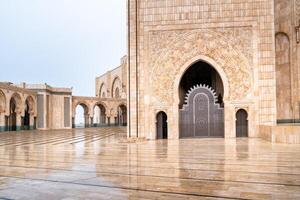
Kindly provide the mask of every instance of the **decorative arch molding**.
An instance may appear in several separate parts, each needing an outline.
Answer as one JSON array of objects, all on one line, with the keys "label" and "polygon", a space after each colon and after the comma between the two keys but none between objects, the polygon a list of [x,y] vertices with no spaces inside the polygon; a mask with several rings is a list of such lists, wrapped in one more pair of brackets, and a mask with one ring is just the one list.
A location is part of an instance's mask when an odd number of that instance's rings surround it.
[{"label": "decorative arch molding", "polygon": [[212,59],[208,57],[201,55],[199,55],[195,57],[186,62],[180,69],[177,74],[175,78],[173,90],[174,92],[174,101],[178,104],[179,102],[178,91],[180,83],[181,80],[186,71],[194,64],[199,61],[202,61],[207,63],[213,68],[217,71],[221,78],[223,85],[224,93],[224,97],[222,98],[226,101],[229,100],[229,81],[225,72],[221,66]]},{"label": "decorative arch molding", "polygon": [[104,82],[103,81],[100,85],[99,93],[99,97],[102,98],[106,98],[107,96],[107,88]]},{"label": "decorative arch molding", "polygon": [[105,112],[107,112],[104,114],[108,115],[109,113],[108,112],[109,110],[107,104],[102,101],[98,101],[94,103],[91,105],[91,112],[93,116],[94,114],[94,110],[96,106],[100,105],[104,107],[105,108]]},{"label": "decorative arch molding", "polygon": [[36,109],[36,102],[33,97],[29,95],[29,97],[28,95],[25,101],[25,107],[28,102],[29,109],[29,113],[32,115],[36,115],[37,114]]},{"label": "decorative arch molding", "polygon": [[0,114],[3,113],[5,113],[6,109],[6,103],[7,105],[6,100],[6,96],[2,90],[0,90]]},{"label": "decorative arch molding", "polygon": [[[161,102],[172,102],[173,95],[171,94],[175,89],[177,95],[178,85],[181,77],[184,72],[190,65],[199,60],[202,60],[212,65],[219,73],[224,83],[224,89],[226,94],[224,99],[231,100],[244,99],[252,88],[253,83],[253,79],[251,71],[252,57],[250,49],[249,51],[249,55],[245,53],[244,47],[243,38],[238,39],[229,34],[226,35],[221,32],[214,30],[202,30],[179,31],[174,31],[154,32],[150,33],[151,42],[149,66],[153,69],[150,72],[150,82],[160,84],[154,84],[151,93],[158,98],[154,101]],[[244,36],[246,41],[251,40],[251,31],[246,31]],[[250,43],[246,45],[252,45]],[[166,88],[163,90],[160,88]]]},{"label": "decorative arch molding", "polygon": [[76,109],[78,105],[79,107],[79,105],[83,107],[84,111],[84,114],[90,114],[90,105],[84,101],[79,101],[73,104],[74,105],[72,111],[72,117],[75,117],[76,113]]},{"label": "decorative arch molding", "polygon": [[12,94],[9,99],[9,103],[7,104],[8,108],[8,114],[10,109],[10,104],[11,100],[14,100],[16,104],[16,113],[18,114],[22,114],[24,111],[24,100],[20,94],[15,92],[15,93]]},{"label": "decorative arch molding", "polygon": [[278,35],[283,35],[287,37],[290,42],[290,38],[289,35],[285,32],[280,31],[275,33],[275,37]]},{"label": "decorative arch molding", "polygon": [[[122,85],[121,78],[120,80],[119,76],[115,76],[115,78],[113,80],[111,88],[111,97],[114,98],[119,98],[121,97]],[[115,94],[117,87],[119,91],[119,96],[116,96],[116,92]]]},{"label": "decorative arch molding", "polygon": [[117,104],[117,108],[121,106],[125,106],[127,109],[127,103],[123,102]]}]

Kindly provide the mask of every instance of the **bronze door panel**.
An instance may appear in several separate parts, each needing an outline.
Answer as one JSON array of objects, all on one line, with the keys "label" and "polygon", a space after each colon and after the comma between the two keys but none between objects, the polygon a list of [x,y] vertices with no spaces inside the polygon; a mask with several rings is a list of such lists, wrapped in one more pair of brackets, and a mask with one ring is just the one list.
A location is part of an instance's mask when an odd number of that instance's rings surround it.
[{"label": "bronze door panel", "polygon": [[220,107],[220,105],[216,103],[217,99],[213,90],[207,86],[203,85],[199,85],[192,88],[187,95],[185,103],[182,109],[179,110],[179,129],[181,138],[188,137],[224,137],[224,109]]}]

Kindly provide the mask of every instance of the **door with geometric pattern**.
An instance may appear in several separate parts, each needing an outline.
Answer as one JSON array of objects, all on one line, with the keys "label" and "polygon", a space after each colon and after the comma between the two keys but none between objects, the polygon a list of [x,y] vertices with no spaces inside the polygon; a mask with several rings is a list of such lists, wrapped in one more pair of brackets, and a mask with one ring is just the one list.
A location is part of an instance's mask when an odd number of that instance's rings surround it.
[{"label": "door with geometric pattern", "polygon": [[190,89],[186,97],[185,102],[182,109],[179,110],[179,122],[180,136],[181,138],[192,137],[224,137],[224,109],[216,102],[218,101],[215,92],[209,87],[205,85],[197,85]]}]

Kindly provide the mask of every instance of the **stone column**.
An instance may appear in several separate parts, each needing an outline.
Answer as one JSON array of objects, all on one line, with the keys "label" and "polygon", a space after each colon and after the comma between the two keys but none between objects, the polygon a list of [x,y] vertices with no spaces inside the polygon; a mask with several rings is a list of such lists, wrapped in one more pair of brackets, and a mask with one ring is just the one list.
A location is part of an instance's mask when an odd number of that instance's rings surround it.
[{"label": "stone column", "polygon": [[224,103],[224,138],[234,138],[236,137],[235,132],[235,111],[234,107],[230,102],[226,101]]},{"label": "stone column", "polygon": [[33,130],[34,128],[34,118],[33,114],[30,114],[30,121],[29,126],[29,130]]},{"label": "stone column", "polygon": [[89,114],[85,114],[84,117],[85,128],[89,128],[90,126],[90,115]]},{"label": "stone column", "polygon": [[0,132],[6,131],[5,130],[5,117],[4,113],[0,113]]},{"label": "stone column", "polygon": [[94,125],[94,118],[92,117],[90,117],[90,127],[93,127]]},{"label": "stone column", "polygon": [[113,126],[115,125],[115,120],[114,116],[111,116],[110,119],[110,125]]},{"label": "stone column", "polygon": [[100,114],[100,125],[103,126],[107,125],[108,123],[108,118],[106,112],[103,116],[103,114]]},{"label": "stone column", "polygon": [[22,117],[20,113],[17,113],[16,116],[16,131],[20,131],[21,130],[22,122]]},{"label": "stone column", "polygon": [[107,116],[106,125],[110,126],[111,124],[111,117],[109,116]]},{"label": "stone column", "polygon": [[76,128],[75,125],[75,117],[72,117],[72,128]]},{"label": "stone column", "polygon": [[136,11],[138,7],[137,1],[133,0],[128,0],[128,10],[129,14],[128,25],[129,23],[128,30],[128,41],[129,45],[128,54],[128,79],[129,77],[127,88],[127,94],[129,98],[127,100],[129,118],[128,125],[128,132],[127,130],[128,137],[139,137],[138,122],[138,99],[139,97],[137,89],[139,84],[137,74],[138,76],[138,54],[139,54],[137,46],[138,32],[137,34],[138,26],[137,28],[138,22],[138,14]]}]

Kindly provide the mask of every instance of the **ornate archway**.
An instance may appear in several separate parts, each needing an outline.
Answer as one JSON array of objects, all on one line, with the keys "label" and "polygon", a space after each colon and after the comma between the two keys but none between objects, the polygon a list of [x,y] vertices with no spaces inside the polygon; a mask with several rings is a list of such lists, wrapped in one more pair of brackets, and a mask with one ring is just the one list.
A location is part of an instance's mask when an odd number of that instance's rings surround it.
[{"label": "ornate archway", "polygon": [[93,125],[94,127],[98,127],[105,126],[107,122],[107,118],[106,114],[107,110],[104,104],[102,103],[96,103],[93,107]]},{"label": "ornate archway", "polygon": [[222,79],[216,70],[208,63],[201,60],[194,63],[186,70],[181,79],[179,86],[179,133],[181,138],[186,137],[224,137],[224,111],[223,106],[224,88]]},{"label": "ornate archway", "polygon": [[107,89],[105,83],[102,83],[100,86],[99,93],[99,97],[104,98],[108,97],[107,96]]},{"label": "ornate archway", "polygon": [[35,129],[35,119],[34,115],[35,103],[34,99],[30,96],[26,98],[25,105],[24,116],[22,120],[22,129],[24,130],[28,130]]},{"label": "ornate archway", "polygon": [[80,102],[75,105],[73,113],[74,113],[74,115],[72,119],[72,127],[75,128],[86,128],[90,126],[89,108],[87,104],[83,102]]},{"label": "ornate archway", "polygon": [[117,117],[116,123],[120,126],[127,126],[127,109],[126,105],[122,104],[118,106]]},{"label": "ornate archway", "polygon": [[121,96],[121,92],[120,94],[122,86],[122,85],[121,81],[119,77],[115,77],[112,84],[111,92],[112,98],[120,98]]},{"label": "ornate archway", "polygon": [[[146,87],[149,93],[145,107],[145,112],[155,113],[155,110],[166,109],[174,112],[168,116],[168,120],[170,131],[169,137],[173,139],[179,138],[179,113],[180,99],[178,95],[180,83],[182,77],[192,64],[201,61],[205,62],[211,66],[218,72],[223,84],[223,95],[225,118],[226,137],[234,137],[233,132],[230,128],[234,126],[235,114],[232,110],[232,102],[248,99],[254,91],[253,78],[253,61],[251,51],[245,50],[244,46],[251,47],[251,41],[246,34],[251,33],[251,29],[245,28],[237,36],[219,29],[211,30],[198,29],[185,31],[184,30],[168,31],[154,31],[149,34],[149,53],[147,61],[147,66],[152,66],[149,70],[149,78],[147,78]],[[149,137],[155,139],[155,122],[145,128],[150,130]]]},{"label": "ornate archway", "polygon": [[9,105],[9,109],[8,126],[8,130],[11,131],[17,131],[21,129],[21,120],[22,100],[20,95],[16,93],[14,93],[11,97]]}]

